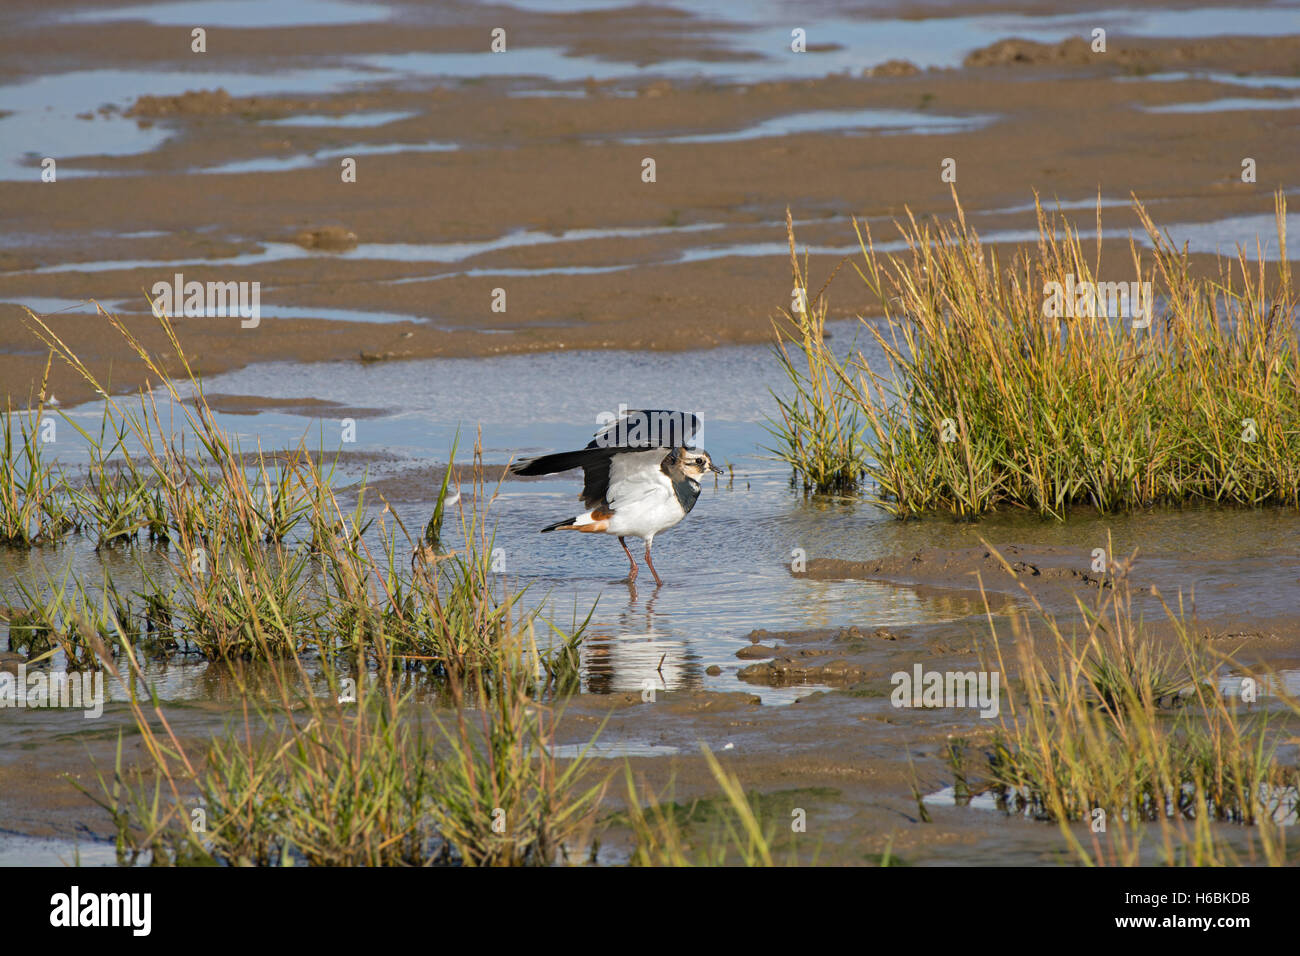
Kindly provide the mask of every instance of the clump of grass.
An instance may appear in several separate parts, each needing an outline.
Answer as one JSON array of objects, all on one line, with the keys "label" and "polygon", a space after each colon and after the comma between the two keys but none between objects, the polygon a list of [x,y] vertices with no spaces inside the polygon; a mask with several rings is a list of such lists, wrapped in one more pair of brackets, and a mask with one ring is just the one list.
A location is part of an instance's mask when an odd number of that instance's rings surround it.
[{"label": "clump of grass", "polygon": [[455,472],[454,466],[459,442],[459,431],[453,441],[446,469],[437,495],[433,512],[423,532],[422,550],[427,554],[440,546],[442,531],[446,513],[449,491],[453,486],[459,489],[459,480],[454,480]]},{"label": "clump of grass", "polygon": [[675,803],[662,801],[659,795],[644,785],[638,787],[630,767],[626,768],[627,817],[635,842],[630,863],[639,866],[716,866],[720,865],[773,866],[774,826],[762,824],[754,806],[736,776],[724,769],[707,745],[700,747],[711,774],[722,790],[724,809],[703,841],[693,835],[688,813],[683,815]]},{"label": "clump of grass", "polygon": [[[115,638],[118,628],[121,599],[106,577],[99,595],[90,593],[81,581],[73,579],[69,571],[61,581],[48,580],[42,589],[19,580],[14,582],[15,593],[23,606],[7,610],[10,650],[24,652],[31,661],[51,656],[55,651],[62,651],[66,669],[99,669],[102,656],[116,654]],[[125,627],[130,627],[129,615]]]},{"label": "clump of grass", "polygon": [[[1137,556],[1136,552],[1125,560],[1107,562],[1106,583],[1112,591],[1107,604],[1092,608],[1076,602],[1081,618],[1088,626],[1088,638],[1079,658],[1084,665],[1087,687],[1108,707],[1134,709],[1180,705],[1185,694],[1194,689],[1197,681],[1212,673],[1218,662],[1211,659],[1206,646],[1194,640],[1181,640],[1170,644],[1149,639],[1133,621],[1131,591],[1125,588],[1117,592],[1113,590],[1116,584],[1126,585]],[[1108,536],[1106,554],[1113,554],[1113,543]],[[1107,605],[1112,610],[1109,619],[1101,613]]]},{"label": "clump of grass", "polygon": [[[96,788],[81,787],[113,819],[121,862],[161,865],[221,864],[226,865],[519,865],[560,863],[579,850],[604,784],[591,778],[586,755],[564,762],[554,756],[554,719],[536,695],[535,656],[527,652],[532,640],[512,629],[498,646],[493,667],[475,673],[473,684],[453,683],[451,717],[431,716],[394,683],[392,671],[344,678],[326,671],[326,694],[299,656],[272,670],[273,700],[262,702],[245,687],[243,720],[208,744],[190,745],[176,738],[156,697],[149,708],[133,696],[130,704],[148,759],[143,767],[124,768],[120,755],[111,775],[100,774]],[[119,633],[127,668],[142,679],[129,638]],[[118,661],[103,662],[118,677]]]},{"label": "clump of grass", "polygon": [[[413,613],[403,619],[399,637],[410,654],[428,659],[440,671],[459,677],[484,667],[495,656],[496,648],[509,630],[523,592],[508,590],[492,567],[496,539],[484,516],[489,511],[497,491],[487,494],[479,447],[476,443],[472,482],[475,507],[459,509],[461,548],[453,552],[441,551],[436,543],[441,539],[446,480],[430,524],[438,523],[438,532],[430,541],[428,525],[420,542],[410,542],[415,556],[411,586]],[[468,595],[477,595],[479,600],[465,600]],[[447,468],[450,475],[455,464],[452,460]]]},{"label": "clump of grass", "polygon": [[214,535],[209,540],[209,551],[195,552],[200,561],[184,560],[176,563],[180,580],[176,609],[181,614],[186,635],[204,656],[212,660],[273,658],[304,649],[315,641],[317,612],[307,592],[310,557],[302,551],[266,550],[256,547],[241,547],[247,540]]},{"label": "clump of grass", "polygon": [[[298,865],[424,865],[444,860],[447,850],[428,820],[433,763],[424,732],[405,698],[372,696],[346,714],[343,707],[323,702],[307,703],[307,714],[278,715],[265,705],[246,706],[244,719],[193,755],[171,735],[149,734],[146,740],[151,760],[142,767],[124,767],[120,753],[111,774],[100,774],[94,788],[73,782],[111,816],[116,834],[120,864],[265,866]],[[148,712],[141,708],[136,721],[144,720]]]},{"label": "clump of grass", "polygon": [[[8,405],[0,419],[0,545],[24,547],[57,541],[76,528],[78,521],[76,509],[53,466],[45,457],[44,423],[47,417],[44,404],[45,384],[43,380],[40,402],[24,413]],[[50,365],[48,360],[44,377],[47,382]]]},{"label": "clump of grass", "polygon": [[[1220,504],[1300,506],[1300,352],[1296,331],[1296,301],[1286,257],[1285,196],[1277,198],[1280,261],[1273,275],[1240,250],[1237,260],[1221,260],[1217,277],[1193,276],[1189,254],[1177,251],[1134,200],[1154,248],[1149,254],[1130,239],[1131,272],[1101,271],[1101,225],[1098,211],[1096,255],[1090,256],[1075,228],[1038,208],[1039,242],[1004,265],[968,226],[958,202],[956,222],[934,226],[910,219],[900,229],[909,248],[905,255],[880,257],[867,230],[857,227],[864,260],[856,269],[884,310],[883,325],[870,328],[885,357],[883,365],[859,356],[850,379],[874,458],[866,469],[882,506],[901,517],[941,511],[969,518],[1003,506],[1061,518],[1077,506],[1113,513],[1163,503],[1215,502]],[[1118,279],[1152,283],[1150,327],[1140,329],[1099,307],[1072,318],[1046,318],[1044,304],[1050,282],[1063,288]],[[837,426],[823,421],[813,442],[830,442]]]},{"label": "clump of grass", "polygon": [[791,388],[789,398],[772,392],[780,414],[765,425],[778,444],[768,450],[792,468],[793,478],[805,493],[840,494],[855,491],[866,467],[866,449],[846,362],[839,359],[826,341],[825,326],[828,304],[824,294],[830,278],[814,296],[809,295],[807,261],[800,262],[796,252],[792,219],[786,210],[796,307],[781,310],[782,318],[773,322],[776,339],[773,352]]},{"label": "clump of grass", "polygon": [[106,403],[97,438],[93,437],[73,421],[67,420],[85,437],[90,457],[90,464],[84,484],[72,490],[77,506],[96,541],[96,550],[135,541],[141,530],[155,527],[159,517],[147,482],[126,450],[129,428],[114,417]]},{"label": "clump of grass", "polygon": [[[1173,651],[1165,654],[1138,650],[1154,642],[1134,613],[1126,565],[1116,569],[1116,587],[1099,591],[1095,608],[1080,607],[1079,628],[1069,633],[1032,598],[1049,646],[1046,652],[1034,646],[1026,621],[1016,620],[1019,695],[1008,689],[1010,715],[1002,713],[1000,731],[986,755],[986,784],[1004,809],[1056,822],[1075,856],[1084,863],[1142,863],[1142,843],[1153,837],[1164,863],[1235,863],[1228,835],[1215,826],[1243,824],[1251,850],[1273,865],[1286,860],[1285,823],[1300,804],[1300,769],[1279,762],[1279,748],[1290,732],[1275,713],[1246,713],[1216,688],[1216,661],[1183,618],[1160,599],[1174,636]],[[999,636],[994,628],[992,636],[1000,670],[1005,673]],[[965,764],[949,755],[950,764],[964,767],[958,784],[967,789]]]},{"label": "clump of grass", "polygon": [[[517,665],[500,659],[495,667],[473,671],[468,685],[452,680],[455,721],[439,721],[439,727],[451,756],[442,766],[433,816],[442,835],[452,846],[458,859],[468,865],[513,865],[546,864],[562,859],[568,863],[581,848],[577,838],[590,824],[592,814],[605,789],[604,780],[583,787],[589,764],[585,751],[576,759],[564,763],[553,756],[555,715],[529,695],[536,685],[536,671],[529,672],[523,643],[504,642],[503,649]],[[466,690],[480,703],[475,712],[468,711]]]},{"label": "clump of grass", "polygon": [[[7,644],[10,651],[22,653],[30,660],[52,652],[57,648],[56,635],[59,625],[56,613],[35,595],[24,592],[24,607],[14,607],[10,606],[0,609],[0,615],[7,623]],[[24,590],[20,584],[19,591]]]},{"label": "clump of grass", "polygon": [[[303,483],[295,472],[295,460],[283,462],[275,469],[268,468],[266,458],[259,450],[256,462],[258,486],[254,494],[253,513],[263,531],[263,540],[268,544],[284,542],[293,530],[311,511],[311,502],[304,492]],[[298,448],[298,455],[303,455],[304,449]],[[314,471],[320,471],[318,464]]]}]

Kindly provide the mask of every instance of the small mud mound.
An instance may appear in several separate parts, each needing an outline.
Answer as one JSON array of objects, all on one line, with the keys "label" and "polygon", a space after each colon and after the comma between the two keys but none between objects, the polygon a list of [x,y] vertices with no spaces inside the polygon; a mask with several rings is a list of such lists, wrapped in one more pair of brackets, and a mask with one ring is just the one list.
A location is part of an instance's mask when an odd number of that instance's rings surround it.
[{"label": "small mud mound", "polygon": [[1034,65],[1055,64],[1084,65],[1093,60],[1094,55],[1088,42],[1076,36],[1056,44],[1048,44],[1017,38],[1004,39],[970,53],[964,60],[964,66],[971,67],[1014,65]]},{"label": "small mud mound", "polygon": [[918,75],[921,71],[917,66],[909,61],[900,59],[891,59],[869,69],[866,74],[871,77],[904,77]]},{"label": "small mud mound", "polygon": [[[206,404],[215,411],[233,415],[255,415],[268,411],[276,411],[313,418],[327,416],[335,417],[370,418],[391,414],[391,409],[371,407],[348,406],[338,402],[309,397],[293,398],[276,398],[252,395],[240,395],[221,393],[212,393],[204,396]],[[196,404],[192,399],[188,404]]]},{"label": "small mud mound", "polygon": [[[174,117],[193,117],[234,115],[255,118],[283,115],[301,111],[309,111],[322,107],[321,101],[301,98],[254,96],[234,97],[221,87],[213,90],[191,90],[178,95],[162,96],[142,95],[125,111],[124,116],[146,119]],[[343,107],[346,101],[334,97],[331,106],[336,110]]]},{"label": "small mud mound", "polygon": [[791,574],[822,580],[869,580],[952,589],[977,590],[981,583],[986,589],[1003,593],[1019,593],[1021,583],[1035,593],[1069,594],[1080,591],[1113,587],[1113,575],[1094,570],[1094,553],[1088,549],[1033,548],[1011,545],[998,549],[1006,565],[988,548],[980,547],[955,550],[928,549],[908,556],[890,556],[871,561],[852,561],[829,558],[810,559],[805,570]]},{"label": "small mud mound", "polygon": [[1027,66],[1067,67],[1084,66],[1120,67],[1126,72],[1139,75],[1167,68],[1185,68],[1188,64],[1238,71],[1289,71],[1297,42],[1295,37],[1218,37],[1202,40],[1155,39],[1121,42],[1111,34],[1106,52],[1094,52],[1089,38],[1073,37],[1054,44],[1037,42],[1015,37],[1003,39],[969,53],[963,61],[964,67]]},{"label": "small mud mound", "polygon": [[[753,645],[761,645],[764,641],[805,644],[815,643],[828,644],[850,644],[854,650],[872,641],[896,641],[902,636],[884,627],[878,627],[868,632],[857,626],[847,626],[838,628],[820,628],[805,630],[772,632],[765,629],[755,629],[746,636]],[[744,649],[736,654],[740,657],[752,657],[756,655],[744,653],[749,649]],[[779,648],[768,648],[772,653],[766,656],[775,656]]]},{"label": "small mud mound", "polygon": [[874,669],[844,656],[860,657],[873,649],[899,640],[899,635],[882,626],[869,631],[856,626],[806,631],[769,632],[757,629],[748,635],[751,644],[736,651],[736,658],[763,661],[739,669],[737,677],[749,683],[778,687],[799,684],[819,684],[837,688],[852,686],[866,680]]},{"label": "small mud mound", "polygon": [[142,95],[124,114],[130,117],[150,117],[217,115],[225,115],[235,111],[236,100],[222,87],[215,90],[188,91],[180,95],[168,96]]},{"label": "small mud mound", "polygon": [[294,242],[305,248],[332,251],[339,251],[354,248],[358,242],[358,238],[355,233],[341,226],[334,225],[300,230],[294,237]]},{"label": "small mud mound", "polygon": [[865,670],[843,659],[836,659],[821,664],[807,658],[818,656],[824,652],[804,650],[794,657],[785,656],[761,663],[754,664],[740,669],[737,676],[746,682],[777,687],[795,684],[819,684],[835,687],[847,687],[865,680],[868,675]]}]

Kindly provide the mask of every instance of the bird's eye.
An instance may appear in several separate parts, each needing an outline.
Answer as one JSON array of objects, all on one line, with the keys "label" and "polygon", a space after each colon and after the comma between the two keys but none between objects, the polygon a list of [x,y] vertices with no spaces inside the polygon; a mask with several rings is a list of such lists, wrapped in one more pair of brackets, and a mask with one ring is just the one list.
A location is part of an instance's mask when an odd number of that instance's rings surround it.
[{"label": "bird's eye", "polygon": [[694,463],[698,466],[703,466],[704,462],[703,458],[696,458]]}]

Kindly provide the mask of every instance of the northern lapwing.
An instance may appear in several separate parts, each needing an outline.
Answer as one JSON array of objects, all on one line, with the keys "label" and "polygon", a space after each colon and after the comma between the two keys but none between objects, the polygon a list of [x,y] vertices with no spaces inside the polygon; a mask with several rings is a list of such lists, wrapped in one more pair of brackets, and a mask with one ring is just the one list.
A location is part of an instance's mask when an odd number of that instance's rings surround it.
[{"label": "northern lapwing", "polygon": [[723,473],[706,451],[692,446],[701,425],[693,414],[658,410],[621,411],[623,415],[597,434],[582,450],[551,454],[517,462],[509,470],[519,476],[533,476],[559,473],[582,467],[585,481],[579,497],[588,511],[540,529],[544,533],[560,529],[617,536],[630,562],[628,582],[634,583],[640,569],[624,539],[629,536],[645,540],[645,560],[658,586],[663,583],[651,560],[651,546],[655,535],[678,524],[692,509],[700,493],[700,480],[710,472]]}]

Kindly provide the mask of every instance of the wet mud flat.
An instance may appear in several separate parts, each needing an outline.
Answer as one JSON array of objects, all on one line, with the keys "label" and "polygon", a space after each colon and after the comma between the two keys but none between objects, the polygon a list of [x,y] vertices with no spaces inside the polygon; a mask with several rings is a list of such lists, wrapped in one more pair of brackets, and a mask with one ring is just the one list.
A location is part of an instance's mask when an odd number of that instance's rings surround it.
[{"label": "wet mud flat", "polygon": [[[789,206],[817,277],[855,249],[852,216],[866,221],[878,242],[895,238],[890,221],[909,208],[920,217],[953,213],[941,161],[957,160],[957,187],[973,224],[994,241],[1032,240],[1032,193],[1065,201],[1085,226],[1099,190],[1107,206],[1103,269],[1129,270],[1130,193],[1148,202],[1160,226],[1211,225],[1190,235],[1200,269],[1214,268],[1207,254],[1271,233],[1271,188],[1294,181],[1300,146],[1293,117],[1300,37],[1284,35],[1284,9],[1216,20],[1161,6],[1115,20],[1106,54],[1093,53],[1079,37],[1082,21],[1035,10],[997,17],[977,3],[938,11],[834,10],[822,30],[837,37],[795,55],[773,29],[669,8],[509,13],[512,46],[505,54],[482,53],[485,33],[503,14],[473,5],[360,7],[358,17],[312,26],[313,6],[232,24],[198,71],[168,9],[124,15],[60,4],[7,10],[5,127],[13,164],[0,180],[8,237],[0,246],[0,380],[13,400],[27,402],[41,381],[44,352],[26,327],[23,305],[51,314],[55,329],[119,390],[139,386],[144,371],[86,300],[97,300],[162,351],[145,296],[161,280],[260,282],[263,316],[255,328],[222,318],[180,319],[185,342],[207,375],[265,360],[387,362],[580,348],[692,349],[768,339],[772,310],[789,299],[783,223]],[[873,308],[853,281],[831,287],[832,317],[851,317]],[[34,157],[67,125],[57,184],[41,183]],[[88,397],[83,382],[56,365],[49,388],[64,401]],[[361,165],[357,182],[340,182],[339,162],[349,155]],[[1258,182],[1241,182],[1242,156],[1256,160]],[[647,156],[657,164],[654,183],[640,179]],[[412,197],[434,214],[413,214]]]}]

